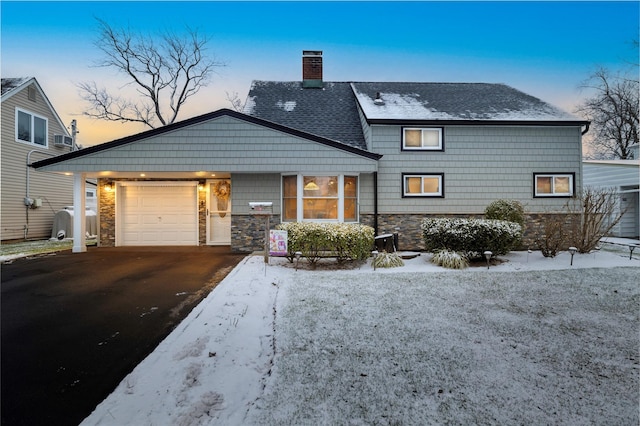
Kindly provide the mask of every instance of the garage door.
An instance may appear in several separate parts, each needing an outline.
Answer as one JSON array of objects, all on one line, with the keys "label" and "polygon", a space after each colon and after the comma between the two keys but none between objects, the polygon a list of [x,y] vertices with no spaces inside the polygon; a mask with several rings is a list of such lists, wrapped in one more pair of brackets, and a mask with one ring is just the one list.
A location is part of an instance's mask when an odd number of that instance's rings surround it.
[{"label": "garage door", "polygon": [[120,201],[120,206],[117,224],[120,230],[118,245],[138,246],[151,245],[198,245],[197,182],[123,182],[118,189],[118,197]]}]

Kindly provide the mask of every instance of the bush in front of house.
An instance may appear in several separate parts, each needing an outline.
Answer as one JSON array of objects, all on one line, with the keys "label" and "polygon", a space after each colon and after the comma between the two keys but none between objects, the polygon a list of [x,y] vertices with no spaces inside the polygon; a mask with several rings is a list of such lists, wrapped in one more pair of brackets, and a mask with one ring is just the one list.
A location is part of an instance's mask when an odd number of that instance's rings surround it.
[{"label": "bush in front of house", "polygon": [[465,255],[457,252],[446,249],[436,251],[431,259],[431,262],[437,265],[450,269],[463,269],[468,267],[469,261]]},{"label": "bush in front of house", "polygon": [[293,222],[280,224],[276,228],[287,231],[288,239],[288,257],[291,262],[297,251],[314,266],[322,257],[336,257],[339,261],[348,260],[364,260],[369,257],[374,243],[374,228],[360,224],[335,223]]},{"label": "bush in front of house", "polygon": [[374,257],[372,261],[372,265],[375,268],[388,268],[399,267],[404,266],[404,262],[400,256],[395,252],[389,253],[385,251],[379,253]]},{"label": "bush in front of house", "polygon": [[523,205],[518,200],[500,199],[490,203],[485,210],[485,219],[492,219],[503,220],[516,223],[524,227],[525,221],[525,213]]},{"label": "bush in front of house", "polygon": [[502,255],[506,254],[519,244],[522,233],[521,225],[509,221],[489,219],[443,218],[424,218],[421,224],[426,251],[435,253],[442,250],[447,250],[460,253],[469,259],[482,258],[484,251],[490,250],[494,255]]}]

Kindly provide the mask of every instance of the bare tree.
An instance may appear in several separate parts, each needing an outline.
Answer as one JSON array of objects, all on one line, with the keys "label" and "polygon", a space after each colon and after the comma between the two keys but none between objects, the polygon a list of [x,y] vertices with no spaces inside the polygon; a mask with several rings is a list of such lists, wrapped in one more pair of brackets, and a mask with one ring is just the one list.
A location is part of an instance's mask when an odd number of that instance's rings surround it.
[{"label": "bare tree", "polygon": [[151,128],[173,123],[177,118],[182,107],[189,98],[197,94],[199,90],[207,85],[215,68],[225,65],[208,58],[206,54],[206,46],[209,40],[201,36],[195,31],[187,29],[187,35],[183,36],[166,32],[156,39],[132,32],[128,29],[115,29],[104,21],[98,19],[99,35],[96,45],[104,54],[104,58],[96,66],[114,68],[128,79],[126,86],[133,86],[138,94],[140,99],[132,100],[115,95],[113,90],[98,86],[94,81],[77,84],[81,97],[90,104],[84,115],[98,119],[112,121],[141,123]]},{"label": "bare tree", "polygon": [[569,201],[566,206],[567,211],[573,214],[579,214],[581,219],[579,223],[575,221],[569,233],[573,243],[577,248],[580,253],[588,253],[597,246],[601,238],[609,234],[612,229],[618,224],[629,207],[623,209],[620,203],[620,196],[615,188],[606,188],[586,187],[579,196]]},{"label": "bare tree", "polygon": [[239,96],[238,92],[228,93],[230,92],[225,92],[227,101],[229,101],[233,110],[237,111],[238,112],[243,112],[243,111],[245,107],[245,102],[242,101]]},{"label": "bare tree", "polygon": [[595,94],[579,105],[576,111],[592,122],[593,133],[591,139],[588,143],[592,152],[592,157],[599,158],[630,159],[633,155],[630,146],[639,143],[639,84],[637,76],[637,65],[634,69],[636,74],[615,74],[604,68],[599,69],[584,83],[583,87],[594,90]]}]

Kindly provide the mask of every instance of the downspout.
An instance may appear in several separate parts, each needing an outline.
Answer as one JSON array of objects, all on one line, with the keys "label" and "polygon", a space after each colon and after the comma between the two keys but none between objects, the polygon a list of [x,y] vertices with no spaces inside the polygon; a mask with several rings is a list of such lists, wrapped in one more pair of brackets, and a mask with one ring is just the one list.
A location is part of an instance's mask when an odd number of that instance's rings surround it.
[{"label": "downspout", "polygon": [[588,123],[585,125],[585,129],[584,129],[581,134],[584,135],[589,131],[590,127],[590,123]]},{"label": "downspout", "polygon": [[373,235],[378,235],[378,171],[374,172],[373,173],[374,195],[374,230],[375,234]]}]

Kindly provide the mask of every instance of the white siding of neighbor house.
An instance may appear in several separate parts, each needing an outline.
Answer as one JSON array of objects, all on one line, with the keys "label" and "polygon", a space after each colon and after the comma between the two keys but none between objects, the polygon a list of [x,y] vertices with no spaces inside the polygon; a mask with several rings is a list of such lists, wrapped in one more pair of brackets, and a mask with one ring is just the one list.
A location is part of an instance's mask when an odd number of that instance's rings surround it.
[{"label": "white siding of neighbor house", "polygon": [[377,161],[331,147],[227,116],[222,116],[215,119],[103,151],[44,167],[47,170],[88,172],[106,170],[114,171],[177,172],[207,170],[247,173],[314,172],[359,172],[374,171],[377,166]]},{"label": "white siding of neighbor house", "polygon": [[607,162],[587,161],[583,163],[584,175],[584,187],[588,186],[620,189],[620,187],[633,186],[638,187],[640,180],[640,171],[639,160],[627,160],[627,162],[619,161],[619,164],[613,161]]},{"label": "white siding of neighbor house", "polygon": [[611,234],[618,237],[638,238],[640,231],[640,209],[639,202],[640,172],[640,164],[638,160],[619,160],[615,161],[587,161],[583,163],[584,177],[584,186],[605,189],[620,192],[620,203],[618,207],[626,210],[619,223],[612,229]]},{"label": "white siding of neighbor house", "polygon": [[[567,201],[563,198],[533,198],[533,173],[575,173],[576,192],[581,189],[581,127],[461,126],[444,126],[444,152],[426,151],[401,151],[401,126],[372,125],[372,151],[384,155],[379,165],[379,212],[385,214],[413,213],[458,214],[483,213],[488,204],[497,199],[514,199],[522,202],[528,212],[546,212],[560,209]],[[402,173],[428,174],[433,173],[444,173],[444,198],[402,198]]]},{"label": "white siding of neighbor house", "polygon": [[[27,157],[30,151],[37,150],[30,157],[31,163],[69,152],[70,148],[54,146],[54,134],[68,134],[63,129],[40,92],[36,90],[36,102],[28,99],[26,87],[1,103],[1,181],[0,185],[1,201],[1,240],[24,239],[49,238],[55,212],[66,206],[72,205],[73,177],[30,169],[29,174],[30,187],[29,198],[42,199],[42,207],[35,209],[27,209],[25,205],[27,173]],[[16,107],[39,116],[47,118],[48,134],[48,147],[16,141],[15,130]],[[29,231],[24,233],[27,225]]]}]

